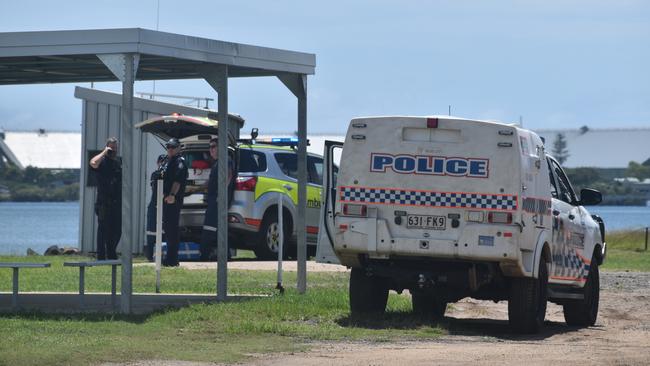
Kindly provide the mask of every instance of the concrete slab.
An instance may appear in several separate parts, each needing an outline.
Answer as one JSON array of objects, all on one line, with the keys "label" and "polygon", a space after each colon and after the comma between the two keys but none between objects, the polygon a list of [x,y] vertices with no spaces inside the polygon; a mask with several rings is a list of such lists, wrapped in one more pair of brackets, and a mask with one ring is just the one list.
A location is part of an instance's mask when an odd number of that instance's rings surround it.
[{"label": "concrete slab", "polygon": [[[228,270],[249,270],[272,271],[277,271],[277,261],[261,261],[236,260],[228,262]],[[314,261],[307,261],[306,264],[307,268],[307,272],[346,272],[350,270],[346,267],[341,265],[333,264],[318,263]],[[180,262],[180,268],[191,270],[217,270],[217,262]],[[283,261],[283,270],[286,272],[297,272],[297,261],[293,260],[289,260],[287,261]],[[135,263],[134,266],[154,266],[154,263]]]},{"label": "concrete slab", "polygon": [[[116,296],[115,304],[111,304],[111,293],[85,293],[84,298],[84,305],[80,306],[79,293],[45,292],[22,292],[19,294],[18,307],[19,311],[34,311],[48,313],[119,313],[120,307],[120,294]],[[134,314],[147,314],[168,307],[178,308],[198,303],[217,303],[216,294],[165,294],[145,293],[132,295],[132,306]],[[11,303],[11,293],[3,291],[0,295],[0,313],[14,313]],[[268,297],[263,295],[230,295],[226,301],[244,301],[257,298]]]}]

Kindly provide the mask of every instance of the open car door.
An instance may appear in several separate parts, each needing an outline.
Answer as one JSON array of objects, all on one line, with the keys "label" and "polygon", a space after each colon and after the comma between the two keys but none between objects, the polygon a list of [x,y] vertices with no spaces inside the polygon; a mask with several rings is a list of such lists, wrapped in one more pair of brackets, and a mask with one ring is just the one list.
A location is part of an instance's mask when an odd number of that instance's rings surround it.
[{"label": "open car door", "polygon": [[322,202],[319,223],[319,233],[317,246],[316,261],[322,263],[329,263],[340,264],[333,249],[334,219],[336,190],[336,177],[339,169],[334,165],[334,157],[337,153],[339,157],[343,147],[343,143],[335,141],[326,140],[324,151],[324,167],[322,196],[321,199]]}]

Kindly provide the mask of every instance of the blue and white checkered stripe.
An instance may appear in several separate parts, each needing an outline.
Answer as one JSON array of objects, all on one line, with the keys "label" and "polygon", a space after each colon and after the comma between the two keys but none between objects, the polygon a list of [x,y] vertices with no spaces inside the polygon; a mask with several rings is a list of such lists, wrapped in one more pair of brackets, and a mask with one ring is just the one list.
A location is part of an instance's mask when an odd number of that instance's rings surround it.
[{"label": "blue and white checkered stripe", "polygon": [[562,265],[556,267],[555,275],[561,278],[570,278],[586,280],[590,269],[590,264],[588,264],[581,258],[578,255],[575,250],[576,249],[563,247],[562,250]]},{"label": "blue and white checkered stripe", "polygon": [[458,208],[471,208],[493,210],[505,210],[509,211],[517,209],[517,195],[512,195],[458,192],[446,192],[403,190],[392,188],[377,188],[344,186],[340,188],[340,200],[344,202],[378,204],[403,205],[429,207]]}]

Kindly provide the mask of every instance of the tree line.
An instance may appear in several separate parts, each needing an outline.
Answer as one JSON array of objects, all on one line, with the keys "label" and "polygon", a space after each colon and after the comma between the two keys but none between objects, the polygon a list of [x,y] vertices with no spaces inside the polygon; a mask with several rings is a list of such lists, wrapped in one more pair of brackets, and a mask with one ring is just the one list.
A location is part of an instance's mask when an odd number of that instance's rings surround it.
[{"label": "tree line", "polygon": [[79,169],[66,169],[58,170],[37,168],[29,166],[24,169],[20,169],[14,166],[8,165],[4,165],[0,170],[0,186],[5,186],[7,191],[0,195],[0,201],[30,202],[51,201],[75,201],[79,200]]}]

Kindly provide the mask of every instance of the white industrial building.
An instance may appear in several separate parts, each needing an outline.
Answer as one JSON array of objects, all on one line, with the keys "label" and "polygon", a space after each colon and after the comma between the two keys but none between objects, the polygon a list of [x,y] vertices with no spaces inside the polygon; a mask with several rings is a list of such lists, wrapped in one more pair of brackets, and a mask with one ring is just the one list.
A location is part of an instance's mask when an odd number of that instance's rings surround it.
[{"label": "white industrial building", "polygon": [[[631,160],[641,163],[650,158],[650,128],[583,128],[576,129],[542,129],[535,131],[546,140],[547,151],[553,152],[553,144],[559,134],[563,134],[566,141],[569,156],[563,166],[573,167],[626,168]],[[81,132],[73,132],[50,131],[42,129],[35,131],[4,131],[4,143],[24,168],[30,165],[40,168],[59,169],[80,169]],[[323,154],[324,140],[344,141],[346,135],[342,133],[308,134],[309,144],[307,149],[309,153]],[[274,137],[290,137],[295,135],[290,132],[280,132],[260,135],[259,139]],[[254,121],[249,121],[250,126],[254,126]],[[2,149],[2,140],[0,140],[0,153]]]},{"label": "white industrial building", "polygon": [[[50,131],[43,129],[36,131],[5,131],[3,140],[5,148],[0,145],[0,155],[5,155],[6,160],[19,167],[24,168],[28,166],[50,169],[80,169],[81,135],[79,132]],[[10,159],[8,155],[14,155]],[[5,150],[8,146],[9,151]]]}]

